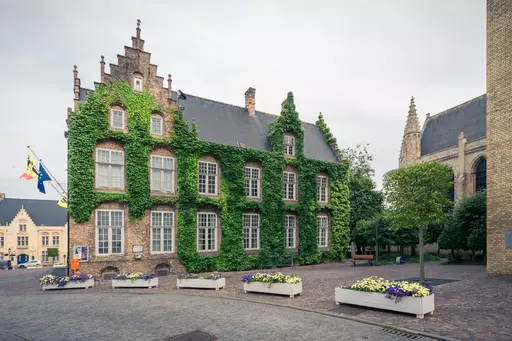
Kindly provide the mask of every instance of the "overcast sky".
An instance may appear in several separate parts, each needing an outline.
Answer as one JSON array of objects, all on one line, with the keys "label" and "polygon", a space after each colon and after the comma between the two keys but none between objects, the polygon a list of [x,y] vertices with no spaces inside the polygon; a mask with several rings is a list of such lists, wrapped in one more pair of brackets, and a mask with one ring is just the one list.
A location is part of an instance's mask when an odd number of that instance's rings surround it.
[{"label": "overcast sky", "polygon": [[304,121],[315,122],[320,111],[338,140],[340,148],[353,147],[360,143],[369,143],[379,187],[384,173],[396,167],[410,98],[414,94],[422,125],[427,112],[435,114],[485,93],[485,0],[477,0],[269,1],[39,1],[2,1],[0,5],[0,27],[3,37],[0,52],[1,77],[0,86],[0,191],[11,197],[58,199],[59,195],[48,187],[46,197],[37,191],[36,182],[19,179],[25,168],[26,146],[30,145],[59,181],[66,182],[66,141],[64,137],[66,109],[73,104],[73,65],[77,64],[83,87],[93,88],[94,81],[99,81],[100,55],[104,55],[107,63],[117,63],[117,54],[124,54],[123,45],[131,45],[131,36],[135,34],[136,19],[141,19],[142,37],[146,41],[145,50],[152,53],[152,63],[157,64],[160,76],[173,75],[173,88],[204,97],[243,106],[244,93],[249,86],[256,88],[256,106],[258,110],[277,114],[288,91],[293,91],[300,116]]}]

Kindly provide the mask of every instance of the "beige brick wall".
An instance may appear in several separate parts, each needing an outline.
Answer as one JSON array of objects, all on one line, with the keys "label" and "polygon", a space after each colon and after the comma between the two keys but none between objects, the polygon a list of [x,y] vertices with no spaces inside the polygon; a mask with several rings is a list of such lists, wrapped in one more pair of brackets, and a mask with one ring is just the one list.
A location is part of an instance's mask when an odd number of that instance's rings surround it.
[{"label": "beige brick wall", "polygon": [[[129,221],[128,216],[127,205],[116,202],[106,202],[99,205],[92,213],[88,221],[83,223],[78,223],[70,216],[70,222],[72,227],[70,239],[70,246],[78,245],[90,247],[89,258],[91,259],[87,262],[82,262],[80,271],[83,273],[91,273],[99,276],[104,268],[111,267],[115,267],[122,272],[154,272],[158,265],[167,265],[171,259],[173,263],[172,268],[173,273],[180,273],[184,271],[183,266],[177,261],[177,248],[175,243],[172,253],[158,254],[151,254],[150,243],[150,210],[148,210],[142,220],[134,221]],[[122,255],[113,255],[103,256],[97,254],[96,243],[96,210],[103,209],[124,210],[124,247]],[[151,210],[170,210],[174,212],[174,235],[176,232],[176,222],[177,216],[175,207],[164,205],[154,205]],[[135,260],[132,248],[133,244],[143,245],[143,255],[142,260]]]},{"label": "beige brick wall", "polygon": [[488,157],[487,170],[487,270],[490,275],[497,275],[512,274],[512,249],[505,249],[505,228],[512,228],[512,134],[512,74],[512,0],[487,0],[487,130],[487,153]]}]

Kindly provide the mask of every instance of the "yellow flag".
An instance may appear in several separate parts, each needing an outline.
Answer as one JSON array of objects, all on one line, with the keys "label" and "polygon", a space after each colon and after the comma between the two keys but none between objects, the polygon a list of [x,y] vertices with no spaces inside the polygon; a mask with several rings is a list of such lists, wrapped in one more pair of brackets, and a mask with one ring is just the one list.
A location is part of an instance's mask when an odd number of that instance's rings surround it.
[{"label": "yellow flag", "polygon": [[31,152],[28,152],[27,163],[26,171],[20,177],[28,180],[33,179],[38,177],[35,166],[35,162],[30,153]]},{"label": "yellow flag", "polygon": [[67,199],[66,195],[62,195],[62,196],[59,201],[57,205],[61,207],[66,208],[68,207]]}]

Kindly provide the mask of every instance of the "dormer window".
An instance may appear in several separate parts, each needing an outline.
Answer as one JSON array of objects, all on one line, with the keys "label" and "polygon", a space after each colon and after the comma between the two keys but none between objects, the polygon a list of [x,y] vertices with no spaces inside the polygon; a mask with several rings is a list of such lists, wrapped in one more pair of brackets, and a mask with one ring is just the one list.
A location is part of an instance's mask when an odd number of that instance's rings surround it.
[{"label": "dormer window", "polygon": [[151,134],[160,136],[163,135],[163,120],[161,116],[157,114],[154,114],[151,118]]},{"label": "dormer window", "polygon": [[135,74],[133,78],[133,86],[135,91],[143,91],[143,79],[141,75]]},{"label": "dormer window", "polygon": [[295,146],[296,140],[294,136],[290,134],[285,134],[284,137],[284,154],[286,155],[295,156]]},{"label": "dormer window", "polygon": [[124,115],[124,111],[119,108],[115,108],[111,109],[111,127],[115,129],[124,129],[124,121],[125,123]]}]

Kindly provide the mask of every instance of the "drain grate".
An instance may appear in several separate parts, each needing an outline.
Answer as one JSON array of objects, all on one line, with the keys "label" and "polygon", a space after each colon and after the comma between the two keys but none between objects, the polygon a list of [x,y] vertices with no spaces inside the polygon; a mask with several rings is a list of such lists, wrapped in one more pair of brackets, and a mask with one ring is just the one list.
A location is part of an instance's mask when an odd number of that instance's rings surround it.
[{"label": "drain grate", "polygon": [[394,335],[410,339],[417,339],[415,340],[423,339],[423,337],[419,335],[392,329],[384,328],[379,331]]},{"label": "drain grate", "polygon": [[212,340],[212,336],[210,334],[200,331],[195,331],[191,332],[174,336],[164,339],[164,341],[208,341]]}]

